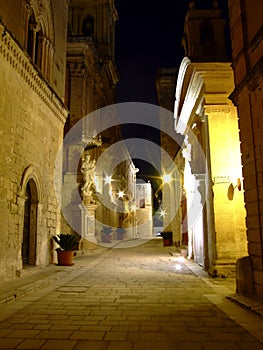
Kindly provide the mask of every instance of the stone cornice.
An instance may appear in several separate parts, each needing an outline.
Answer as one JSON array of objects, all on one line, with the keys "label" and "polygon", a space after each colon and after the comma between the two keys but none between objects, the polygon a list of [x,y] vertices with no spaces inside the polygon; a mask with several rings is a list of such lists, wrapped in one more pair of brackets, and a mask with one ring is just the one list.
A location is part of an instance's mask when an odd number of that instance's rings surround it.
[{"label": "stone cornice", "polygon": [[60,98],[48,83],[41,75],[41,74],[31,62],[23,50],[4,26],[0,22],[0,54],[20,76],[25,82],[31,90],[35,92],[39,97],[48,107],[57,118],[61,122],[64,124],[68,114],[68,111]]},{"label": "stone cornice", "polygon": [[91,69],[91,67],[96,71],[100,70],[99,62],[100,60],[94,45],[93,39],[89,37],[69,36],[67,40],[67,64],[72,63],[76,64],[79,68],[82,63],[82,69]]}]

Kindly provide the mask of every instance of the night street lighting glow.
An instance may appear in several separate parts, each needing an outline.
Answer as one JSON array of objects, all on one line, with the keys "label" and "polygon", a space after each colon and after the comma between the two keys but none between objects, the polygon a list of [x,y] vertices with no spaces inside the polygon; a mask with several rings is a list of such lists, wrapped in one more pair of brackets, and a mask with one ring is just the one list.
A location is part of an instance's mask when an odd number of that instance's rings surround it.
[{"label": "night street lighting glow", "polygon": [[105,184],[111,184],[112,179],[110,175],[109,177],[108,174],[105,178]]},{"label": "night street lighting glow", "polygon": [[165,216],[165,210],[161,210],[160,212],[160,216],[163,217]]},{"label": "night street lighting glow", "polygon": [[171,175],[169,174],[164,174],[163,178],[163,182],[165,183],[169,183],[171,180]]},{"label": "night street lighting glow", "polygon": [[124,196],[124,191],[119,191],[118,193],[118,197],[121,198],[125,197]]}]

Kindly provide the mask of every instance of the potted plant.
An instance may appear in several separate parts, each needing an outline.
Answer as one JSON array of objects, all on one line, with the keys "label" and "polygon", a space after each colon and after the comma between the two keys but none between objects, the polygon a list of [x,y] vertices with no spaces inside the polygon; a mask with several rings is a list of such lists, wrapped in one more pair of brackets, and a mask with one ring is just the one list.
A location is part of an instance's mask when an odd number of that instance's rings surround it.
[{"label": "potted plant", "polygon": [[101,232],[101,238],[102,242],[107,243],[111,243],[112,237],[112,227],[108,226],[103,226]]},{"label": "potted plant", "polygon": [[124,236],[124,235],[126,231],[123,227],[118,227],[116,230],[117,235],[117,239],[119,240],[123,240]]},{"label": "potted plant", "polygon": [[161,233],[161,235],[163,239],[163,246],[172,246],[173,244],[173,235],[171,231],[165,231]]},{"label": "potted plant", "polygon": [[72,266],[73,264],[72,262],[73,258],[74,250],[77,250],[78,245],[79,241],[79,237],[75,234],[64,234],[63,233],[53,236],[54,241],[59,245],[59,248],[56,248],[58,260],[58,265],[63,266]]}]

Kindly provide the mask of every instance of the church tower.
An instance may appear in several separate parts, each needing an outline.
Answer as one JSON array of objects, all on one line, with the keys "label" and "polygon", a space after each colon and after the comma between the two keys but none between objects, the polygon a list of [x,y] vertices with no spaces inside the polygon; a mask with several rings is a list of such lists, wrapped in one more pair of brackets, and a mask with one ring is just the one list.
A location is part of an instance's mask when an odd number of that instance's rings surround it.
[{"label": "church tower", "polygon": [[226,43],[225,30],[226,20],[222,16],[222,10],[218,8],[218,1],[213,1],[213,9],[197,9],[194,1],[189,2],[189,10],[186,15],[184,27],[184,32],[182,40],[182,44],[184,48],[185,54],[192,62],[211,62],[215,61],[220,62],[228,61],[226,50]]},{"label": "church tower", "polygon": [[82,118],[88,114],[102,107],[115,103],[116,91],[116,85],[119,80],[119,77],[115,61],[115,23],[118,18],[117,11],[114,5],[114,0],[71,0],[69,5],[68,28],[67,51],[66,104],[70,111],[70,115],[65,128],[65,133]]},{"label": "church tower", "polygon": [[105,59],[106,57],[114,59],[115,35],[115,23],[118,18],[117,11],[114,5],[114,0],[82,0],[78,1],[72,0],[69,7],[69,36],[85,37],[89,37],[93,38],[97,51]]}]

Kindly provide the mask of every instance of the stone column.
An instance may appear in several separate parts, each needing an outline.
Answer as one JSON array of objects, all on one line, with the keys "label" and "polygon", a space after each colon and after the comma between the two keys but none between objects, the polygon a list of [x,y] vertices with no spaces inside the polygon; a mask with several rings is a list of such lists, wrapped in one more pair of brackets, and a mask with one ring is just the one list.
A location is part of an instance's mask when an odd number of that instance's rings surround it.
[{"label": "stone column", "polygon": [[81,249],[85,250],[85,241],[87,241],[98,244],[96,237],[95,236],[95,211],[97,207],[97,205],[93,203],[90,203],[90,200],[85,200],[84,198],[83,204],[79,205],[81,212],[81,237],[82,235],[81,244]]}]

